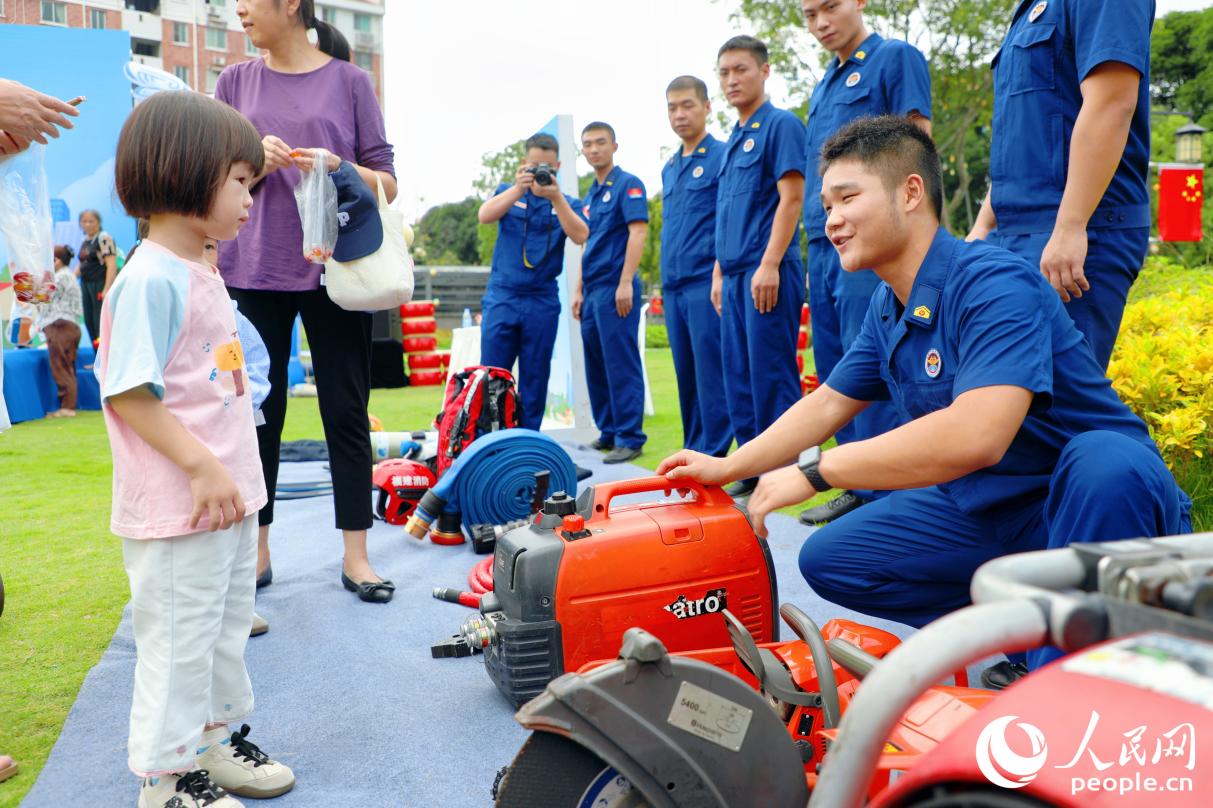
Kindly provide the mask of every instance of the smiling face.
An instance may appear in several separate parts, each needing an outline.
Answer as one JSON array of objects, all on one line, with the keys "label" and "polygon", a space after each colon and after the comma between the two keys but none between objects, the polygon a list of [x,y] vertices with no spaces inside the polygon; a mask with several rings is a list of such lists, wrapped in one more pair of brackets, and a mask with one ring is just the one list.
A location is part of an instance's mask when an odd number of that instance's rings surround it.
[{"label": "smiling face", "polygon": [[802,0],[801,6],[808,30],[822,46],[833,53],[852,51],[859,46],[863,30],[862,10],[866,5],[866,0]]},{"label": "smiling face", "polygon": [[[854,159],[842,159],[831,163],[823,176],[821,200],[827,214],[826,233],[840,256],[841,265],[848,271],[884,266],[897,257],[906,243],[908,230],[907,207],[913,209],[913,185],[917,181],[921,203],[921,178],[912,174],[898,187],[890,189],[880,175]],[[909,206],[898,204],[901,199],[911,199]]]},{"label": "smiling face", "polygon": [[236,162],[230,167],[227,175],[216,191],[210,212],[204,221],[204,232],[208,237],[219,240],[230,240],[235,238],[239,231],[248,221],[253,200],[250,191],[250,184],[256,175],[252,166],[244,162]]},{"label": "smiling face", "polygon": [[739,109],[749,109],[760,103],[765,93],[765,80],[769,76],[770,68],[769,64],[760,65],[754,54],[747,50],[728,50],[719,56],[717,67],[721,90],[730,105]]}]

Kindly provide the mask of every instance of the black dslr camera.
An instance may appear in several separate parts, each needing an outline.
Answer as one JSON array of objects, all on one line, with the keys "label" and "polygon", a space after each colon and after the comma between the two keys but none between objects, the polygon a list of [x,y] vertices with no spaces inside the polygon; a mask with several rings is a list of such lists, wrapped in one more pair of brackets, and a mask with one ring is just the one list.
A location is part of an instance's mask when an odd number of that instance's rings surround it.
[{"label": "black dslr camera", "polygon": [[534,182],[539,185],[546,186],[553,184],[556,176],[556,170],[551,164],[545,163],[541,163],[535,166],[527,168],[526,171],[534,176]]}]

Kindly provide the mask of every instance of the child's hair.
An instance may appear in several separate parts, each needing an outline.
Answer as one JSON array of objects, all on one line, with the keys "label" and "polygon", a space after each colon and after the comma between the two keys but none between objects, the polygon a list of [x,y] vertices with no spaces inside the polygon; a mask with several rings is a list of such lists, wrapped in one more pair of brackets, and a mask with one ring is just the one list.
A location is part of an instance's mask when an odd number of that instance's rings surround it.
[{"label": "child's hair", "polygon": [[226,179],[231,166],[238,162],[248,163],[258,175],[264,167],[264,152],[260,137],[249,120],[229,106],[194,91],[159,92],[137,106],[124,124],[118,142],[115,171],[117,193],[129,215],[144,218],[167,212],[204,219],[210,212],[218,189]]},{"label": "child's hair", "polygon": [[69,265],[75,254],[71,247],[64,245],[57,245],[54,249],[53,253],[55,258],[59,260],[61,264],[65,266]]}]

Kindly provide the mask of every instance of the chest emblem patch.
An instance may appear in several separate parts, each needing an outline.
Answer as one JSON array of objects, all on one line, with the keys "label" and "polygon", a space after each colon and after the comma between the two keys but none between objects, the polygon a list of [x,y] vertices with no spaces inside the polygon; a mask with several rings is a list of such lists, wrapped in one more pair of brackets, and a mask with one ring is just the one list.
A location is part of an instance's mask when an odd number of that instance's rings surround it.
[{"label": "chest emblem patch", "polygon": [[927,376],[931,378],[936,378],[941,371],[942,367],[941,355],[937,349],[931,348],[926,355],[924,365]]},{"label": "chest emblem patch", "polygon": [[853,87],[857,85],[861,79],[861,74],[857,71],[850,74],[847,78],[845,82],[847,87]]},{"label": "chest emblem patch", "polygon": [[752,151],[755,145],[755,142],[753,138],[748,138],[743,144],[742,148],[744,152],[748,153],[748,152]]},{"label": "chest emblem patch", "polygon": [[698,166],[693,170],[692,175],[694,178],[698,178],[702,176],[704,172],[703,166]]},{"label": "chest emblem patch", "polygon": [[1048,4],[1047,0],[1043,0],[1034,6],[1029,15],[1029,22],[1035,22],[1044,12],[1047,8]]},{"label": "chest emblem patch", "polygon": [[602,200],[605,204],[605,202],[609,202],[611,198],[611,192],[607,191],[603,196]]}]

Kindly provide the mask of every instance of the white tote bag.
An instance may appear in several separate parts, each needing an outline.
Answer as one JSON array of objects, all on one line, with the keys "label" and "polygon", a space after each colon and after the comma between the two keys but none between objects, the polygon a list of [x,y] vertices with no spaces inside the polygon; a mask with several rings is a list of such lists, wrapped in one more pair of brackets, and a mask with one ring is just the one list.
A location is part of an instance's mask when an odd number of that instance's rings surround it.
[{"label": "white tote bag", "polygon": [[376,311],[395,308],[411,300],[414,287],[414,264],[409,253],[405,236],[406,228],[403,215],[397,211],[390,209],[380,179],[376,177],[380,216],[382,221],[383,241],[378,250],[366,256],[347,262],[337,261],[331,258],[325,262],[325,284],[329,297],[341,308],[352,311]]}]

